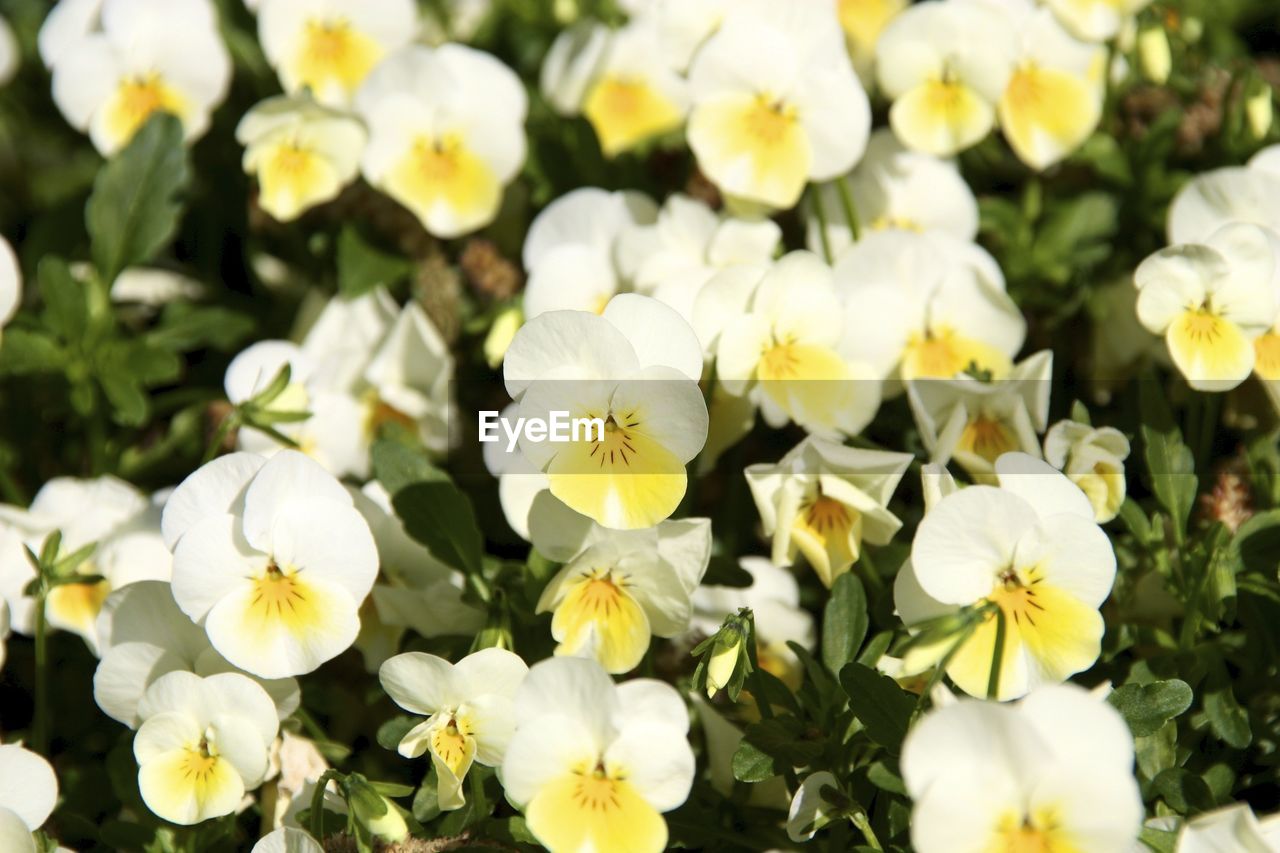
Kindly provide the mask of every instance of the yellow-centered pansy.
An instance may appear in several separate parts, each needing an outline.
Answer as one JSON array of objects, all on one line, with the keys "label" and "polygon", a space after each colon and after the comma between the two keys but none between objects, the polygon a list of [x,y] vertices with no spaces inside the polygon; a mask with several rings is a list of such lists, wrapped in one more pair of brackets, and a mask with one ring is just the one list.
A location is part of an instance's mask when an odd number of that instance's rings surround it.
[{"label": "yellow-centered pansy", "polygon": [[581,552],[572,557],[546,586],[538,602],[536,611],[553,613],[551,631],[558,644],[556,654],[595,658],[608,673],[621,674],[636,668],[649,648],[651,636],[675,637],[688,629],[692,613],[691,597],[706,571],[711,553],[710,523],[706,518],[675,521],[667,520],[645,530],[622,531],[594,528]]},{"label": "yellow-centered pansy", "polygon": [[832,5],[823,3],[779,4],[762,0],[745,0],[733,3],[719,29],[696,54],[689,72],[692,103],[687,138],[702,171],[727,195],[746,204],[780,209],[795,206],[807,182],[828,180],[848,171],[863,153],[871,124],[868,99],[850,64]]},{"label": "yellow-centered pansy", "polygon": [[847,355],[841,307],[830,268],[810,252],[799,251],[788,254],[765,271],[749,266],[723,272],[706,284],[695,303],[695,319],[715,349],[717,378],[726,391],[736,396],[751,395],[769,424],[779,427],[791,420],[811,432],[827,435],[856,434],[873,416],[880,402],[880,379],[869,364]]},{"label": "yellow-centered pansy", "polygon": [[486,648],[463,658],[454,665],[436,656],[418,652],[399,654],[385,661],[378,672],[383,689],[405,710],[429,717],[404,735],[397,750],[406,758],[416,758],[429,751],[436,772],[439,807],[444,810],[458,809],[466,803],[461,785],[473,762],[492,767],[500,766],[516,723],[512,702],[529,669],[519,656],[499,648]]},{"label": "yellow-centered pansy", "polygon": [[1126,853],[1135,849],[1144,814],[1141,795],[1133,773],[1134,741],[1121,715],[1102,699],[1072,684],[1038,687],[1015,706],[963,699],[930,712],[909,733],[903,745],[901,768],[906,790],[912,799],[911,842],[920,853],[951,853],[959,850],[974,851],[1078,853]]},{"label": "yellow-centered pansy", "polygon": [[53,71],[53,99],[72,127],[88,133],[97,150],[107,156],[124,146],[154,112],[169,112],[181,120],[187,140],[196,139],[207,130],[212,111],[224,100],[230,81],[232,63],[219,33],[216,11],[208,0],[175,0],[161,4],[129,0],[103,0],[95,16],[83,22],[51,14],[41,35],[42,52]]},{"label": "yellow-centered pansy", "polygon": [[535,469],[545,473],[551,496],[606,528],[627,529],[650,527],[671,515],[686,491],[686,465],[703,446],[707,432],[707,411],[696,382],[702,370],[702,351],[691,328],[674,310],[648,297],[623,293],[613,298],[600,315],[583,311],[549,311],[528,322],[514,338],[503,363],[507,390],[519,402],[518,417],[550,423],[554,412],[566,413],[569,420],[599,425],[567,436],[568,441],[540,440],[522,429],[518,448]]},{"label": "yellow-centered pansy", "polygon": [[258,178],[260,206],[278,221],[292,220],[311,207],[331,200],[356,177],[366,136],[363,126],[350,115],[323,107],[304,96],[271,98],[254,106],[237,125],[236,138],[246,149],[242,162],[246,172]]},{"label": "yellow-centered pansy", "polygon": [[258,35],[267,59],[277,71],[286,94],[296,94],[307,88],[316,100],[328,106],[339,107],[348,105],[356,90],[383,58],[413,41],[420,26],[414,0],[264,0],[258,14]]},{"label": "yellow-centered pansy", "polygon": [[1237,223],[1223,226],[1200,243],[1177,245],[1162,250],[1143,261],[1133,276],[1138,291],[1137,312],[1139,320],[1151,333],[1163,336],[1173,361],[1195,390],[1224,391],[1239,385],[1253,370],[1257,357],[1253,340],[1265,334],[1275,322],[1277,311],[1277,245],[1276,233],[1252,224]]},{"label": "yellow-centered pansy", "polygon": [[234,812],[247,792],[260,785],[268,770],[268,751],[277,734],[279,725],[274,704],[263,688],[248,677],[237,673],[224,673],[203,678],[188,672],[173,672],[159,678],[148,689],[138,708],[143,721],[134,737],[133,752],[139,766],[138,783],[143,800],[156,815],[175,824],[190,825]]},{"label": "yellow-centered pansy", "polygon": [[696,764],[687,739],[688,713],[678,693],[666,683],[638,678],[616,686],[595,661],[556,657],[533,666],[515,698],[517,726],[502,764],[502,778],[508,798],[523,810],[529,831],[552,853],[611,849],[624,838],[629,851],[657,853],[665,848],[669,833],[662,813],[678,807],[688,796]]},{"label": "yellow-centered pansy", "polygon": [[612,157],[662,134],[678,129],[683,123],[688,106],[687,86],[683,77],[661,60],[663,48],[661,34],[655,24],[645,19],[636,19],[611,35],[596,73],[586,88],[581,105],[582,113],[592,126],[606,157]]},{"label": "yellow-centered pansy", "polygon": [[455,237],[487,225],[496,216],[505,185],[513,179],[525,159],[524,121],[527,105],[524,89],[515,74],[493,56],[461,45],[447,44],[434,48],[412,45],[387,58],[361,85],[354,106],[369,127],[370,140],[362,160],[363,175],[373,185],[411,210],[430,233],[442,237]]},{"label": "yellow-centered pansy", "polygon": [[1119,430],[1109,427],[1094,428],[1074,421],[1060,421],[1051,427],[1044,439],[1045,460],[1066,474],[1088,497],[1094,509],[1096,521],[1101,524],[1114,519],[1125,499],[1126,485],[1124,462],[1130,451],[1129,441]]},{"label": "yellow-centered pansy", "polygon": [[888,543],[902,523],[886,506],[911,460],[911,455],[849,448],[831,441],[810,437],[787,453],[777,464],[750,465],[745,471],[766,535],[772,538],[772,561],[779,565],[791,565],[800,553],[828,588],[837,576],[848,571],[859,557],[864,539],[880,546]]},{"label": "yellow-centered pansy", "polygon": [[890,123],[897,137],[911,149],[948,157],[983,140],[995,124],[996,107],[1012,70],[1015,36],[1007,14],[984,3],[963,3],[950,0],[930,0],[911,6],[891,22],[881,36],[876,49],[876,69],[881,90],[892,100]]},{"label": "yellow-centered pansy", "polygon": [[353,507],[351,495],[317,463],[297,451],[285,450],[266,460],[251,454],[232,454],[200,468],[176,489],[173,500],[180,498],[165,535],[175,541],[173,589],[175,599],[186,614],[203,625],[213,646],[233,665],[262,678],[279,678],[309,672],[350,646],[359,630],[358,610],[377,574],[378,554],[367,523]]},{"label": "yellow-centered pansy", "polygon": [[[957,637],[958,648],[947,664],[946,673],[960,689],[974,696],[987,697],[994,659],[1001,661],[997,699],[1018,698],[1040,684],[1061,682],[1093,665],[1099,655],[1104,623],[1098,609],[1110,593],[1117,565],[1110,541],[1094,520],[1094,509],[1084,493],[1061,473],[1040,460],[1019,452],[1002,455],[994,464],[998,486],[974,485],[942,497],[928,512],[917,530],[910,557],[895,585],[895,604],[907,627],[965,606],[990,608],[970,634]],[[1003,642],[996,657],[996,642],[999,631],[997,609],[1003,618]],[[952,647],[952,639],[930,652],[939,658]]]}]

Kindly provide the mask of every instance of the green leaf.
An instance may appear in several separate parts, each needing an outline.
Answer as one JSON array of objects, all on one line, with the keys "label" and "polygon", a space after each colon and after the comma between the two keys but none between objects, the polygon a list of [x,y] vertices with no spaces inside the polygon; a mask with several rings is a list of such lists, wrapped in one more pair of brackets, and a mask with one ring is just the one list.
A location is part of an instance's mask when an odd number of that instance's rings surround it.
[{"label": "green leaf", "polygon": [[67,356],[61,345],[45,332],[18,328],[4,330],[0,338],[0,374],[25,375],[40,373],[60,372],[66,364]]},{"label": "green leaf", "polygon": [[1121,713],[1135,737],[1149,736],[1157,733],[1166,722],[1184,713],[1190,706],[1194,697],[1193,691],[1186,682],[1176,679],[1145,684],[1127,684],[1115,689],[1106,700]]},{"label": "green leaf", "polygon": [[388,720],[379,726],[376,733],[376,741],[383,748],[392,751],[396,751],[402,739],[421,719],[406,715],[399,715]]},{"label": "green leaf", "polygon": [[1180,814],[1187,815],[1209,810],[1215,805],[1210,791],[1203,779],[1182,768],[1171,768],[1160,773],[1153,781],[1153,788],[1169,807]]},{"label": "green leaf", "polygon": [[739,781],[751,783],[760,782],[778,775],[773,758],[756,746],[744,738],[739,744],[733,756],[731,766],[734,778]]},{"label": "green leaf", "polygon": [[865,638],[869,623],[866,594],[860,580],[853,573],[845,573],[836,578],[832,586],[830,597],[824,609],[822,628],[822,660],[831,672],[838,674],[847,663],[853,661]]},{"label": "green leaf", "polygon": [[869,737],[896,754],[905,736],[917,701],[907,693],[891,678],[865,665],[855,662],[847,665],[840,671],[840,681],[849,697],[851,710],[866,728]]},{"label": "green leaf", "polygon": [[1191,450],[1183,443],[1181,433],[1175,425],[1163,397],[1161,388],[1153,377],[1147,377],[1139,381],[1140,413],[1143,421],[1141,428],[1147,465],[1152,489],[1160,503],[1171,516],[1180,542],[1195,500],[1198,482],[1194,470],[1194,457]]},{"label": "green leaf", "polygon": [[1277,569],[1280,564],[1280,509],[1273,509],[1254,516],[1240,526],[1236,532],[1231,546],[1241,562],[1245,571],[1256,572],[1272,580],[1276,579]]},{"label": "green leaf", "polygon": [[405,258],[380,251],[365,241],[353,226],[347,225],[340,233],[337,242],[338,291],[345,297],[356,298],[379,286],[389,287],[403,279],[413,270],[412,263]]},{"label": "green leaf", "polygon": [[189,172],[181,122],[175,116],[157,112],[142,127],[127,146],[100,170],[86,208],[86,223],[91,241],[94,262],[103,280],[110,284],[124,268],[150,260],[175,234],[181,209],[179,196],[189,181]]},{"label": "green leaf", "polygon": [[441,812],[438,795],[437,777],[433,768],[427,774],[414,796],[411,808],[414,818],[421,823],[426,823],[438,817]]},{"label": "green leaf", "polygon": [[1168,831],[1144,827],[1139,834],[1139,840],[1150,849],[1156,853],[1174,853],[1178,836],[1176,831]]},{"label": "green leaf", "polygon": [[241,313],[217,306],[193,306],[183,303],[172,303],[164,311],[157,326],[147,334],[146,340],[152,346],[177,352],[187,352],[208,346],[221,351],[235,350],[252,332],[254,327],[253,319]]},{"label": "green leaf", "polygon": [[1230,746],[1239,749],[1245,749],[1252,741],[1252,733],[1247,712],[1239,704],[1234,694],[1231,683],[1223,673],[1223,677],[1211,679],[1211,684],[1204,690],[1204,709],[1212,731]]},{"label": "green leaf", "polygon": [[38,277],[40,294],[45,306],[42,317],[45,326],[64,340],[74,345],[82,342],[88,323],[88,310],[86,286],[74,278],[67,263],[63,259],[51,256],[43,259],[38,266]]},{"label": "green leaf", "polygon": [[393,506],[410,536],[423,544],[440,560],[467,573],[480,573],[483,541],[471,502],[444,472],[432,466],[425,454],[385,438],[375,443],[372,453],[375,475],[391,495]]}]

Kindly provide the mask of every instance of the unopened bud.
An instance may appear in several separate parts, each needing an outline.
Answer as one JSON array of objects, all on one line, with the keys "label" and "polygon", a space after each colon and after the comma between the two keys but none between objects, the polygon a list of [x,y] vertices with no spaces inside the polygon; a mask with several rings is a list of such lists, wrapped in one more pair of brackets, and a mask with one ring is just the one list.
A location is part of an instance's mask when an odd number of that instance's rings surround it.
[{"label": "unopened bud", "polygon": [[1137,45],[1141,71],[1148,80],[1157,84],[1164,84],[1169,78],[1172,67],[1171,49],[1167,34],[1162,27],[1155,26],[1144,29],[1139,33]]}]

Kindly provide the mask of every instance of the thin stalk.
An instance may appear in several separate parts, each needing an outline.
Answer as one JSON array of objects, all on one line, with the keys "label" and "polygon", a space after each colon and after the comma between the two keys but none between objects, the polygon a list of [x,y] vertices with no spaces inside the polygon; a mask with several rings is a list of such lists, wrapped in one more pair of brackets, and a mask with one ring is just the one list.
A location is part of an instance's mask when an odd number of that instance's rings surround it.
[{"label": "thin stalk", "polygon": [[994,700],[998,697],[1001,671],[1002,667],[1006,630],[1006,619],[1002,607],[997,607],[995,613],[997,619],[995,640],[992,657],[992,667],[987,691],[988,699]]},{"label": "thin stalk", "polygon": [[330,781],[337,781],[341,780],[341,774],[336,770],[328,769],[318,778],[312,797],[310,805],[310,831],[314,839],[320,841],[323,837],[323,802],[325,789]]},{"label": "thin stalk", "polygon": [[860,240],[860,226],[856,206],[846,178],[840,178],[835,181],[838,192],[840,202],[854,242]]},{"label": "thin stalk", "polygon": [[858,828],[863,835],[868,845],[875,850],[881,851],[884,849],[870,824],[870,821],[865,811],[860,810],[849,817],[854,826]]},{"label": "thin stalk", "polygon": [[827,229],[828,222],[823,202],[818,187],[815,185],[811,186],[810,195],[815,215],[818,219],[820,240],[824,258],[829,265],[833,263],[833,254]]},{"label": "thin stalk", "polygon": [[35,598],[35,623],[34,630],[35,660],[35,711],[32,740],[34,749],[37,753],[48,756],[49,750],[50,712],[48,682],[48,635],[46,613],[46,593],[42,582],[40,591]]}]

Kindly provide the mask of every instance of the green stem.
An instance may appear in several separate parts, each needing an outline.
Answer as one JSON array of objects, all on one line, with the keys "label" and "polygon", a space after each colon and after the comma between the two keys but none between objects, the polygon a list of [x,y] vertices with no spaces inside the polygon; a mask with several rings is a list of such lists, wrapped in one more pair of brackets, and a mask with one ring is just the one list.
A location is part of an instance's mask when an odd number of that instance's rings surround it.
[{"label": "green stem", "polygon": [[317,781],[310,804],[310,830],[313,838],[319,841],[323,838],[323,804],[325,788],[330,781],[340,781],[342,777],[338,771],[329,769],[322,774]]},{"label": "green stem", "polygon": [[846,178],[839,178],[835,182],[843,212],[850,229],[852,240],[856,243],[860,238],[860,226],[855,203]]},{"label": "green stem", "polygon": [[818,187],[814,184],[811,188],[810,195],[814,212],[819,224],[819,235],[825,261],[829,264],[833,263],[833,254],[827,229],[828,222],[823,202]]},{"label": "green stem", "polygon": [[860,810],[849,817],[851,822],[858,828],[863,835],[869,846],[875,850],[881,851],[884,849],[871,826],[867,815],[865,811]]},{"label": "green stem", "polygon": [[[757,657],[757,637],[754,619],[754,613],[750,611],[750,635],[746,638],[748,657],[752,669],[746,678],[750,685],[750,690],[762,720],[772,719],[774,715],[772,708],[768,700]],[[798,781],[793,768],[785,767],[783,774],[789,794],[798,790]]]},{"label": "green stem", "polygon": [[49,753],[49,720],[50,708],[48,700],[48,635],[46,615],[46,595],[43,586],[35,599],[35,621],[34,630],[35,660],[35,712],[32,738],[34,751],[47,757]]},{"label": "green stem", "polygon": [[997,607],[995,613],[997,622],[996,627],[996,633],[992,656],[992,665],[987,692],[988,699],[993,700],[997,699],[999,692],[1000,676],[1002,667],[1006,630],[1006,618],[1002,608]]}]

